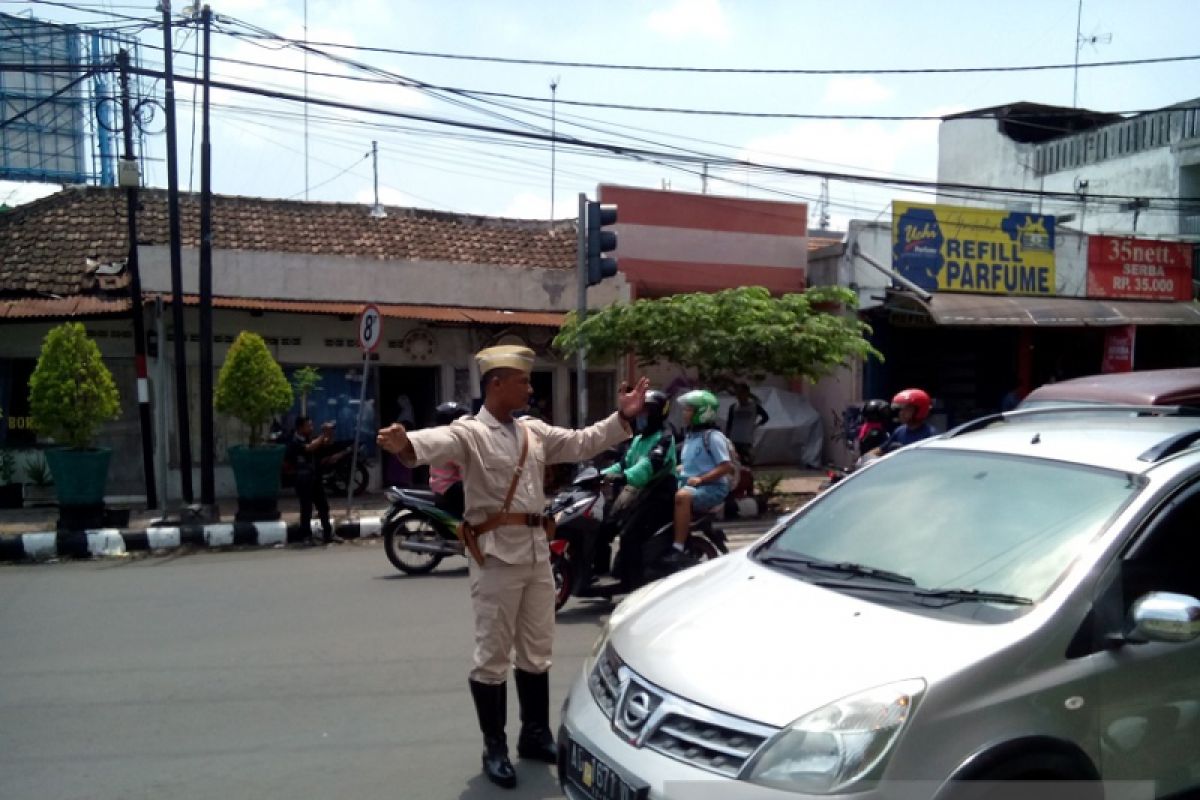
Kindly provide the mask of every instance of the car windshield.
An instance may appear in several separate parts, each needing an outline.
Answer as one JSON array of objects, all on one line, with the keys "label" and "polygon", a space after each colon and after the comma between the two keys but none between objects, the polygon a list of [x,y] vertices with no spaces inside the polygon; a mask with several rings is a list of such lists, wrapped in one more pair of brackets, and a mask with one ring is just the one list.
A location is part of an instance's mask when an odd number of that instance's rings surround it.
[{"label": "car windshield", "polygon": [[[874,466],[813,503],[755,555],[765,563],[796,563],[794,571],[824,582],[830,579],[829,564],[862,567],[912,579],[908,588],[893,579],[886,591],[969,590],[1036,601],[1048,592],[1084,546],[1138,488],[1130,475],[1062,463],[991,454],[923,448],[899,453]],[[874,583],[860,568],[846,571],[846,586]],[[825,561],[825,568],[808,570],[798,559]]]}]

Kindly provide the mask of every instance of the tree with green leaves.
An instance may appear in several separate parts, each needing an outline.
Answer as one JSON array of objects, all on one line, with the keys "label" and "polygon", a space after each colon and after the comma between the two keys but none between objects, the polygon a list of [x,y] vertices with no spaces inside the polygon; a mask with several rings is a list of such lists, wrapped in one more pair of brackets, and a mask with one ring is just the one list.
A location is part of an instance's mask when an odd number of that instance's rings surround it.
[{"label": "tree with green leaves", "polygon": [[294,371],[292,378],[292,386],[295,393],[299,398],[301,407],[300,414],[304,416],[308,416],[307,404],[308,398],[320,385],[322,379],[319,371],[311,366],[306,366]]},{"label": "tree with green leaves", "polygon": [[293,391],[282,370],[268,349],[262,337],[255,333],[242,331],[231,346],[218,376],[214,397],[216,410],[242,421],[248,428],[248,442],[251,447],[257,446],[262,440],[263,429],[273,416],[290,408],[293,401]]},{"label": "tree with green leaves", "polygon": [[858,299],[853,291],[838,287],[816,287],[803,292],[774,297],[763,287],[741,287],[714,293],[681,294],[657,299],[642,299],[629,304],[618,303],[591,314],[580,324],[576,314],[570,314],[553,344],[560,352],[575,353],[583,346],[590,360],[609,361],[634,353],[642,365],[665,362],[696,370],[702,383],[719,388],[739,378],[760,379],[769,374],[815,380],[852,361],[883,356],[866,341],[871,329],[853,314]]},{"label": "tree with green leaves", "polygon": [[68,322],[51,329],[44,340],[37,364],[29,382],[30,409],[34,424],[41,433],[72,449],[91,449],[97,429],[102,423],[118,418],[120,407],[119,394],[111,373],[104,363],[98,346],[87,334],[83,324]]}]

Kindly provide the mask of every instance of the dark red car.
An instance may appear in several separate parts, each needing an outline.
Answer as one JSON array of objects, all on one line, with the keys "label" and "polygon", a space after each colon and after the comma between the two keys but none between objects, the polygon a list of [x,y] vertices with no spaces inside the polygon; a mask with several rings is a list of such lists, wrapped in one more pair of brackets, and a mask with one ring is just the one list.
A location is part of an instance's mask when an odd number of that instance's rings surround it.
[{"label": "dark red car", "polygon": [[1077,403],[1200,406],[1200,368],[1178,368],[1092,375],[1044,385],[1031,392],[1019,405],[1019,409]]}]

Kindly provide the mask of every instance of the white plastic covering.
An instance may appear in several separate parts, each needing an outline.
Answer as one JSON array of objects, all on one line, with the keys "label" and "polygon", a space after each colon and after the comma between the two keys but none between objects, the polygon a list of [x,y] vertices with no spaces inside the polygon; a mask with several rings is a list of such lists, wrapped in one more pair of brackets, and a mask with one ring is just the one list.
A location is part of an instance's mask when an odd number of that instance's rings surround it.
[{"label": "white plastic covering", "polygon": [[[750,388],[768,415],[769,421],[755,430],[754,459],[756,465],[787,465],[817,468],[822,462],[823,429],[821,417],[803,395],[769,386],[759,386]],[[728,412],[735,399],[731,394],[720,394],[719,423],[723,430]]]}]

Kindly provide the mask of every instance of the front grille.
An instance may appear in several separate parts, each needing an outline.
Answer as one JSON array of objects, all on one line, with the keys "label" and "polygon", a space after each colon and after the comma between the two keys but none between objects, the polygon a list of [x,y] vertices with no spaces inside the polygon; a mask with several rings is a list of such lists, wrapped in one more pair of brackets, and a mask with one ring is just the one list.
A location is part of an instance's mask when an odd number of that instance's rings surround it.
[{"label": "front grille", "polygon": [[671,757],[731,777],[736,777],[749,759],[770,736],[691,718],[682,714],[669,714],[658,726],[647,742],[646,746]]},{"label": "front grille", "polygon": [[753,755],[779,729],[713,710],[686,700],[645,681],[622,663],[610,645],[605,647],[588,677],[593,697],[608,718],[617,734],[636,747],[645,747],[687,764],[728,777],[737,777]]}]

